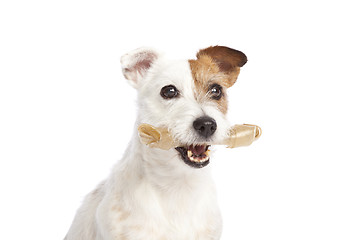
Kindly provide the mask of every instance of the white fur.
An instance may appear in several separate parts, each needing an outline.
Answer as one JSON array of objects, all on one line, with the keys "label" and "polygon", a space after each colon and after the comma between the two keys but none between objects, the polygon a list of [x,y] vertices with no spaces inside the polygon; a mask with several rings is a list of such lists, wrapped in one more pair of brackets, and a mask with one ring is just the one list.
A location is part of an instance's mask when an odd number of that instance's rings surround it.
[{"label": "white fur", "polygon": [[[122,160],[117,163],[108,179],[102,183],[92,192],[88,195],[79,210],[65,239],[70,240],[186,240],[211,240],[220,239],[221,231],[221,217],[218,209],[215,189],[210,173],[210,165],[200,169],[192,168],[184,163],[176,150],[172,149],[168,151],[146,147],[140,143],[137,132],[137,126],[141,123],[147,123],[157,126],[166,126],[183,144],[201,143],[192,125],[196,118],[207,115],[215,119],[217,123],[217,128],[213,140],[224,138],[229,125],[224,116],[211,101],[198,102],[194,96],[194,85],[188,60],[176,61],[165,59],[153,49],[142,48],[134,51],[122,57],[122,69],[132,69],[133,65],[149,56],[153,57],[151,67],[147,69],[141,68],[139,72],[124,71],[124,75],[138,91],[138,102],[139,112],[132,139],[126,151]],[[165,100],[159,94],[162,87],[171,84],[176,86],[182,95],[176,99]]]}]

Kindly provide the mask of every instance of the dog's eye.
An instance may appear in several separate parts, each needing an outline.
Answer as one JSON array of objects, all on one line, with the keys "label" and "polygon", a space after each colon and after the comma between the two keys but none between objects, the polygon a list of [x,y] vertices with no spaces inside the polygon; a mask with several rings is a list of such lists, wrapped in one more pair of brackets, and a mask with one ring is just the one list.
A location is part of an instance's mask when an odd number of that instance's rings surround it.
[{"label": "dog's eye", "polygon": [[209,90],[209,93],[212,99],[219,100],[223,95],[222,87],[221,86],[217,84],[213,84],[213,86],[212,84]]},{"label": "dog's eye", "polygon": [[169,99],[174,98],[178,96],[179,92],[176,87],[172,85],[170,85],[163,87],[161,90],[160,95],[165,99]]}]

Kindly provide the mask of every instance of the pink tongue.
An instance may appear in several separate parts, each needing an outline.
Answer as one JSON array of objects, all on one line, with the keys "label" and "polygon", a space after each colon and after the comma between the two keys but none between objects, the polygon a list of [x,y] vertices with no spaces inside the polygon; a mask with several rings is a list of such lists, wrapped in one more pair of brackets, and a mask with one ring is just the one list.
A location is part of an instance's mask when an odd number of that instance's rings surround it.
[{"label": "pink tongue", "polygon": [[189,149],[194,155],[198,156],[202,155],[205,151],[206,146],[204,145],[198,145],[194,146],[192,144],[189,148]]}]

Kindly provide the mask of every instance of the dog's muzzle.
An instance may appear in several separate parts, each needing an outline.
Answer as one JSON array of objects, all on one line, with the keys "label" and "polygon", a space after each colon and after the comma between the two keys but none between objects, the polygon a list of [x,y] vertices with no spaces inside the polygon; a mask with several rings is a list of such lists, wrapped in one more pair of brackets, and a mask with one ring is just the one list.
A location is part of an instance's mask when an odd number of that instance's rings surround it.
[{"label": "dog's muzzle", "polygon": [[[193,144],[186,147],[176,147],[175,149],[180,153],[181,157],[185,163],[192,167],[198,168],[202,168],[209,164],[209,159],[210,159],[209,155],[210,151],[209,149],[209,145],[205,144]],[[202,140],[209,141],[211,137],[215,132],[217,128],[216,121],[212,118],[208,116],[203,116],[196,119],[193,123],[193,127],[194,129]]]}]

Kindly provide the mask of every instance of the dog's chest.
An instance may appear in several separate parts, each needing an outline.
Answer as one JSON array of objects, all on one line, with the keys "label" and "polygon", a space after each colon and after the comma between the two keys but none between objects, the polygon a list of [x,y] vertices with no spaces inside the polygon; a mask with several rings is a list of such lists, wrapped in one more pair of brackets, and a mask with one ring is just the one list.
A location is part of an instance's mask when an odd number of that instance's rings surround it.
[{"label": "dog's chest", "polygon": [[167,231],[163,233],[168,237],[171,235],[171,238],[167,238],[168,239],[180,240],[185,239],[212,239],[208,237],[216,234],[216,233],[221,227],[219,220],[220,216],[217,210],[218,209],[217,205],[213,200],[211,196],[202,195],[191,193],[193,194],[187,193],[187,195],[182,196],[183,192],[179,191],[175,196],[168,196],[163,199],[162,208],[160,214],[164,216],[163,227]]},{"label": "dog's chest", "polygon": [[[160,191],[145,187],[136,197],[142,198],[136,203],[141,203],[141,206],[137,205],[133,212],[126,221],[115,227],[122,232],[121,235],[134,236],[134,239],[152,239],[157,240],[162,239],[181,240],[185,239],[189,240],[194,239],[217,239],[216,236],[219,236],[221,231],[221,219],[215,197],[215,193],[207,189],[196,189],[178,188],[177,191]],[[127,232],[127,229],[136,229],[136,232],[132,231]]]}]

